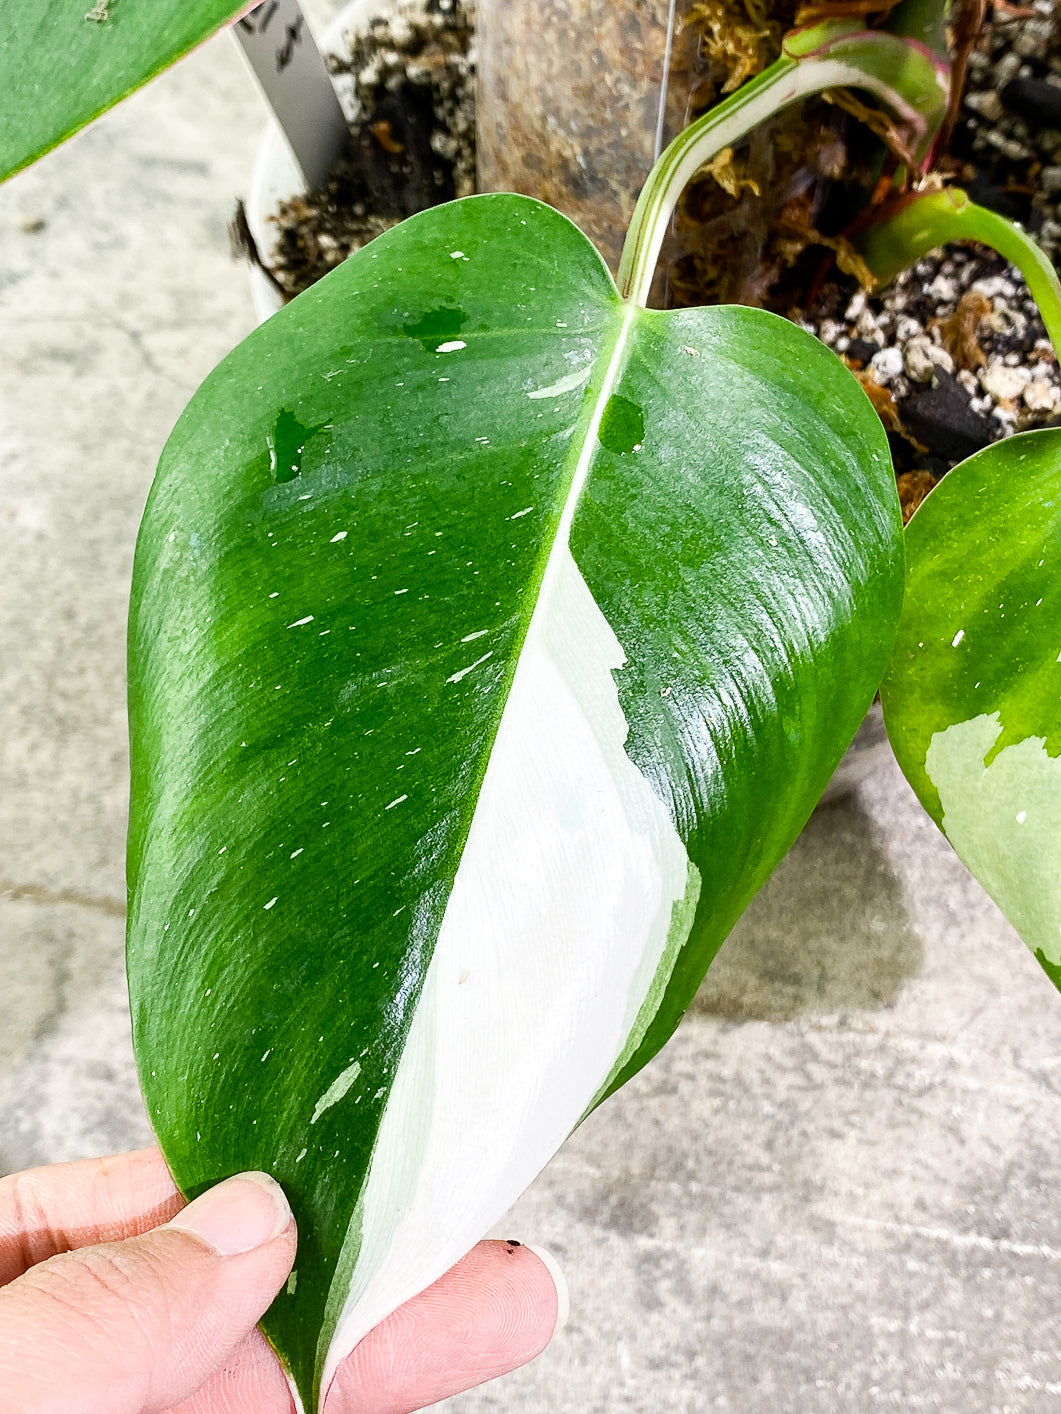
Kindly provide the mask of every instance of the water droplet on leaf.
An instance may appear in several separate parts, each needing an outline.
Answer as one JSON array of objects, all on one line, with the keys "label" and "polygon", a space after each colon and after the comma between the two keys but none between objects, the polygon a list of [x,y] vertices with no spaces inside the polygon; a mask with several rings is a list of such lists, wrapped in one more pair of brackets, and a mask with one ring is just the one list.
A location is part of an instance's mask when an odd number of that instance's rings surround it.
[{"label": "water droplet on leaf", "polygon": [[618,394],[613,394],[606,405],[598,432],[599,440],[606,450],[621,455],[641,448],[645,434],[644,410],[636,403]]}]

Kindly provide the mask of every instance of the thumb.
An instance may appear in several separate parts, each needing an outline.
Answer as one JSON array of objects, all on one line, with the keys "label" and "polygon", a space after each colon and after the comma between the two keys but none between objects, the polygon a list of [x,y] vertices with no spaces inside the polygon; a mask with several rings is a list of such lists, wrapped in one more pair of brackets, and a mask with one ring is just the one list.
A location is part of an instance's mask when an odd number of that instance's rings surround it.
[{"label": "thumb", "polygon": [[296,1229],[282,1188],[264,1173],[233,1177],[203,1194],[164,1226],[141,1236],[60,1254],[36,1266],[0,1290],[0,1379],[5,1414],[149,1414],[170,1408],[196,1390],[250,1332],[287,1277],[294,1259]]}]

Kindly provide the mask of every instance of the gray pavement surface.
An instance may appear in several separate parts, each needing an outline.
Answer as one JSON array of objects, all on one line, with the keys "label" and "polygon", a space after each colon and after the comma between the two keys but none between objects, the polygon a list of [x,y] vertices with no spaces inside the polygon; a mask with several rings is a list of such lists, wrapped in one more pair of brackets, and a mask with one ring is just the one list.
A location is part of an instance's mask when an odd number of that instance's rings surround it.
[{"label": "gray pavement surface", "polygon": [[[821,811],[738,927],[672,1044],[643,1074],[585,1124],[503,1223],[502,1233],[550,1247],[569,1274],[571,1322],[546,1353],[523,1372],[447,1403],[453,1414],[671,1414],[902,1410],[1047,1412],[1061,1408],[1061,997],[923,815],[891,762],[847,800]],[[263,114],[230,39],[222,36],[80,138],[0,190],[0,1040],[0,1171],[138,1146],[149,1139],[131,1058],[122,974],[123,854],[126,805],[124,621],[135,530],[156,459],[169,429],[203,375],[253,324],[246,275],[229,260],[226,226],[236,194],[245,193]]]}]

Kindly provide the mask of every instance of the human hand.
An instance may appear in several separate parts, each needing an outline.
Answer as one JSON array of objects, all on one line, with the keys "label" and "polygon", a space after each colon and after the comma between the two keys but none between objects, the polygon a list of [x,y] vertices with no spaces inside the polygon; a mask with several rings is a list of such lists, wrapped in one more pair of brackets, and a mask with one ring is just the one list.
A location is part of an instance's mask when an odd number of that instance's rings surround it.
[{"label": "human hand", "polygon": [[[229,1179],[185,1207],[157,1149],[33,1170],[0,1179],[0,1389],[4,1414],[289,1414],[294,1405],[279,1364],[255,1325],[290,1273],[296,1249],[295,1225],[280,1187],[263,1174]],[[327,1414],[406,1414],[517,1367],[544,1349],[566,1304],[546,1265],[526,1246],[484,1241],[434,1285],[383,1321],[341,1366],[327,1399]]]}]

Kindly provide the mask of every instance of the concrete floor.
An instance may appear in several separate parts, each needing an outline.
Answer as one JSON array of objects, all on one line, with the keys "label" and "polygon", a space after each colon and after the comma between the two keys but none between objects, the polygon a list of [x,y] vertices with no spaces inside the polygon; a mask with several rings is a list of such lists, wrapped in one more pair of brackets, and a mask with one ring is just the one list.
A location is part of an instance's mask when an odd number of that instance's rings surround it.
[{"label": "concrete floor", "polygon": [[[798,1414],[846,1410],[1055,1411],[1061,1394],[1061,1141],[1061,998],[922,813],[890,763],[847,801],[820,812],[729,941],[695,1008],[666,1052],[576,1135],[505,1222],[503,1232],[551,1247],[568,1271],[573,1318],[551,1349],[528,1370],[446,1406],[457,1414],[686,1414]],[[0,1170],[126,1148],[149,1139],[131,1060],[122,976],[123,850],[126,804],[124,616],[135,531],[156,458],[171,424],[203,375],[252,325],[246,276],[230,262],[225,228],[236,193],[244,193],[263,116],[229,37],[222,37],[69,146],[0,190],[0,997]]]}]

